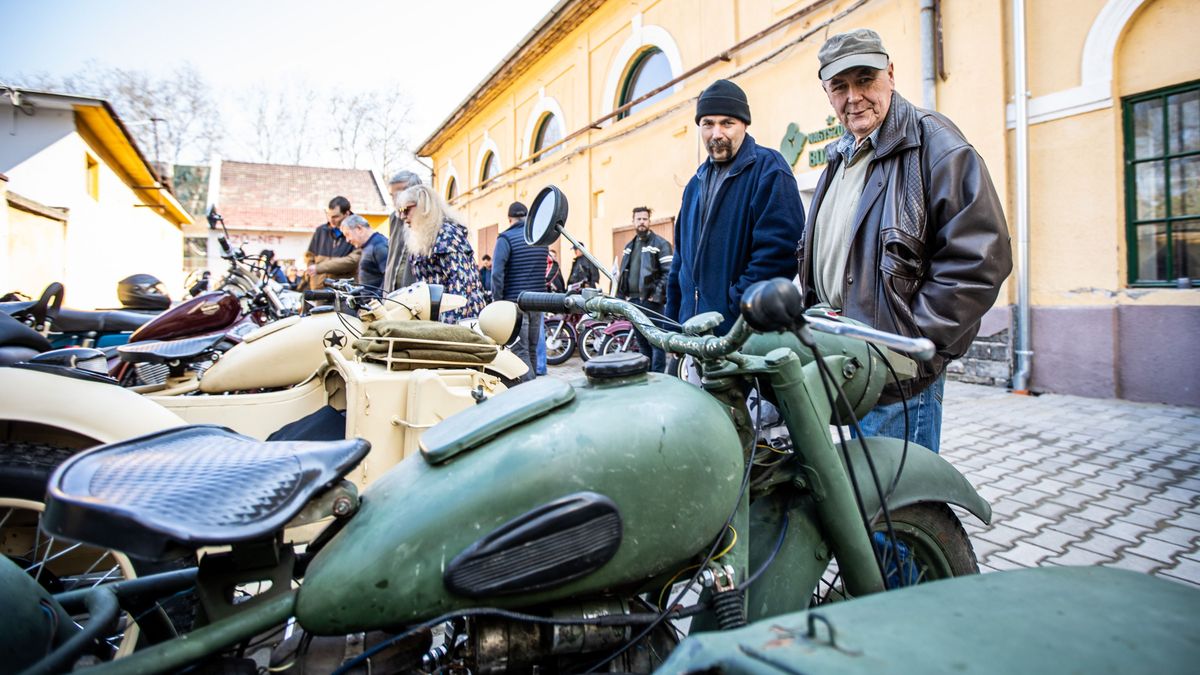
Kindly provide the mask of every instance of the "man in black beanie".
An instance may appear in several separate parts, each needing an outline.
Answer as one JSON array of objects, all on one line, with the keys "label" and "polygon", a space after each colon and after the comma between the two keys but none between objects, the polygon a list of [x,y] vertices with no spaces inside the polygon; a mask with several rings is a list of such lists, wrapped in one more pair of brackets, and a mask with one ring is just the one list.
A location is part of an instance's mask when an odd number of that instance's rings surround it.
[{"label": "man in black beanie", "polygon": [[752,283],[780,276],[790,278],[795,274],[794,253],[804,228],[803,209],[796,180],[790,166],[778,151],[759,146],[746,130],[751,121],[750,107],[743,89],[728,80],[718,80],[703,91],[698,100],[695,120],[709,156],[686,186],[674,231],[675,253],[668,278],[666,315],[681,322],[706,311],[719,311],[725,319],[717,333],[727,332],[737,315],[741,295]]}]

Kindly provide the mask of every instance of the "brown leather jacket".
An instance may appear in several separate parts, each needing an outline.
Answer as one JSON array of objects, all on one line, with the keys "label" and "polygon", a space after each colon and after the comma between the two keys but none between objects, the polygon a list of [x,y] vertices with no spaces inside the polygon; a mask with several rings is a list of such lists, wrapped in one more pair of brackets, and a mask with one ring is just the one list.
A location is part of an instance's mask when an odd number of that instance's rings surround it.
[{"label": "brown leather jacket", "polygon": [[[895,93],[881,129],[858,208],[843,281],[843,315],[882,330],[932,340],[938,352],[932,361],[920,364],[918,378],[901,386],[905,397],[919,393],[943,371],[947,362],[964,355],[977,333],[983,315],[995,302],[1001,285],[1012,270],[1010,238],[1000,202],[982,159],[953,123],[938,113],[919,109]],[[806,307],[817,303],[812,281],[812,227],[806,229],[798,250],[799,274]],[[807,222],[814,223],[827,187],[842,158],[831,146],[828,166],[818,182]],[[882,401],[895,401],[900,392],[889,384]]]}]

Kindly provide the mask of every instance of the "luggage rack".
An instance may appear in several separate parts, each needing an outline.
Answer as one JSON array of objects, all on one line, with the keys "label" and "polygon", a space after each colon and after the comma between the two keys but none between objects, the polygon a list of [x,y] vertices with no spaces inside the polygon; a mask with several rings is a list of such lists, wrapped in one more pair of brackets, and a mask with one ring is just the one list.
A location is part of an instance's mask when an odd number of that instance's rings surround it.
[{"label": "luggage rack", "polygon": [[[404,337],[363,336],[360,340],[385,345],[386,351],[366,351],[355,348],[359,360],[383,363],[391,370],[413,370],[419,368],[441,367],[456,368],[475,368],[481,370],[494,360],[502,346],[462,342]],[[466,357],[461,359],[445,358],[435,358],[441,354],[451,355],[457,352]],[[430,352],[416,357],[408,353],[413,351]]]}]

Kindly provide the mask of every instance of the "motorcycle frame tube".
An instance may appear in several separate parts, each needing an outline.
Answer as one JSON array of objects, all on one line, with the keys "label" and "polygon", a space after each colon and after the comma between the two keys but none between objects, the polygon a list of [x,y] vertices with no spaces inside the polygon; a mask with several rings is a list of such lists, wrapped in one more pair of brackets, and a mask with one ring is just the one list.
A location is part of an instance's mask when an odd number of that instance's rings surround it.
[{"label": "motorcycle frame tube", "polygon": [[174,672],[202,658],[215,654],[257,635],[286,621],[293,613],[297,591],[293,589],[260,605],[252,606],[235,615],[188,633],[185,639],[175,639],[135,652],[128,657],[104,663],[88,669],[88,673],[109,674],[136,674]]},{"label": "motorcycle frame tube", "polygon": [[885,590],[868,533],[864,528],[849,475],[831,440],[828,421],[831,417],[831,407],[823,392],[811,392],[808,382],[819,382],[820,374],[815,363],[802,367],[798,357],[791,351],[776,350],[765,358],[771,370],[769,377],[777,396],[779,409],[791,435],[793,445],[801,460],[819,476],[823,496],[816,501],[816,510],[850,593],[859,596]]},{"label": "motorcycle frame tube", "polygon": [[788,528],[783,545],[770,565],[746,592],[746,615],[749,622],[805,609],[810,605],[812,593],[832,558],[830,547],[820,527],[814,503],[811,499],[798,498],[793,489],[779,489],[755,499],[750,509],[750,562],[755,571],[768,559],[776,544],[785,511],[788,517]]}]

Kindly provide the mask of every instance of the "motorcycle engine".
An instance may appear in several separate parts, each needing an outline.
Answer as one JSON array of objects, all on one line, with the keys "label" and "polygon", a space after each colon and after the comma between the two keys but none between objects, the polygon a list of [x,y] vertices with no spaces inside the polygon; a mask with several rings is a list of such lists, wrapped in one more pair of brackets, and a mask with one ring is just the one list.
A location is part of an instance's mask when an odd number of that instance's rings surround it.
[{"label": "motorcycle engine", "polygon": [[[528,670],[536,665],[548,672],[578,672],[621,648],[642,628],[642,624],[626,625],[574,625],[524,622],[495,617],[477,617],[468,622],[467,658],[472,664],[471,671],[478,673],[500,673]],[[611,662],[605,670],[620,672],[652,672],[665,660],[677,643],[673,629],[665,624]],[[550,614],[553,619],[595,619],[600,617],[629,615],[630,603],[619,599],[603,599],[554,607]]]}]

